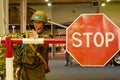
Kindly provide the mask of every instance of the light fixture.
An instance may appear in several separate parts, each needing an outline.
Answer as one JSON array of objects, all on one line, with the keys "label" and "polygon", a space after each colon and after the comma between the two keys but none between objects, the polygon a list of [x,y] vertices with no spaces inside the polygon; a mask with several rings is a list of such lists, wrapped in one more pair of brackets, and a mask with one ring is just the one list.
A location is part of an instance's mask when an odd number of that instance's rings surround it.
[{"label": "light fixture", "polygon": [[53,4],[50,2],[46,5],[51,6]]},{"label": "light fixture", "polygon": [[49,2],[49,0],[45,0],[45,2]]},{"label": "light fixture", "polygon": [[106,0],[106,2],[110,2],[112,0]]},{"label": "light fixture", "polygon": [[102,7],[106,5],[107,4],[103,3],[101,5]]}]

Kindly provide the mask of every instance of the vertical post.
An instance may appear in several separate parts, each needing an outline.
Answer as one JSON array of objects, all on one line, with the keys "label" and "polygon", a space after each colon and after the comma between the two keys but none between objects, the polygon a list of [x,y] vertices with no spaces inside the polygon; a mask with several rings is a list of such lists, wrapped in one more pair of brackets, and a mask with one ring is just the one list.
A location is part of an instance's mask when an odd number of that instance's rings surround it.
[{"label": "vertical post", "polygon": [[[51,55],[50,53],[52,60],[54,58],[55,50],[55,44],[52,44],[51,49]],[[53,36],[54,38],[54,27],[52,23],[51,25],[51,33]]]},{"label": "vertical post", "polygon": [[5,27],[4,20],[5,19],[4,12],[4,3],[3,5],[4,0],[0,0],[0,34],[4,34],[5,32],[5,30],[4,25]]},{"label": "vertical post", "polygon": [[9,33],[9,0],[3,0],[4,6],[4,26],[3,26],[5,30],[5,33]]},{"label": "vertical post", "polygon": [[11,37],[6,37],[6,43],[5,41],[6,49],[6,80],[13,80],[13,61],[12,48]]},{"label": "vertical post", "polygon": [[26,13],[27,15],[27,0],[20,0],[20,29],[21,33],[25,32],[26,30],[26,20],[27,22],[26,18],[27,19],[26,15],[27,17]]},{"label": "vertical post", "polygon": [[99,13],[99,6],[97,6],[96,9],[96,13]]}]

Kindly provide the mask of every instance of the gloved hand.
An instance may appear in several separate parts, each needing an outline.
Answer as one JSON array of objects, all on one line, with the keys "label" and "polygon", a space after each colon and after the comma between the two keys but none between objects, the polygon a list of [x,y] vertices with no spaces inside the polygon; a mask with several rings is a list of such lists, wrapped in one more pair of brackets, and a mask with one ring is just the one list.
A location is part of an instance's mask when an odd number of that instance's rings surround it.
[{"label": "gloved hand", "polygon": [[31,30],[29,34],[29,38],[38,38],[38,35],[36,31],[35,30]]},{"label": "gloved hand", "polygon": [[17,79],[20,74],[20,68],[17,68],[15,72],[15,76]]}]

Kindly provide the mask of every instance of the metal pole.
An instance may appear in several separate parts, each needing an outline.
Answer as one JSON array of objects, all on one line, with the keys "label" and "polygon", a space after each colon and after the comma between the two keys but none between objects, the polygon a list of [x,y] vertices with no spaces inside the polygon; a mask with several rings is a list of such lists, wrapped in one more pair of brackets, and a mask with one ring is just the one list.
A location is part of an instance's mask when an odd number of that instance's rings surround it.
[{"label": "metal pole", "polygon": [[[55,52],[55,44],[52,44],[51,47],[51,54],[50,55],[53,60],[56,50]],[[53,24],[51,24],[51,33],[53,36],[54,37],[55,36],[54,31],[55,30]]]},{"label": "metal pole", "polygon": [[61,24],[50,21],[47,22],[58,26],[59,26],[63,28],[67,28],[67,26],[61,25]]},{"label": "metal pole", "polygon": [[37,38],[39,39],[30,38],[16,39],[12,38],[14,39],[11,39],[12,43],[19,44],[23,44],[21,43],[26,44],[58,44],[56,43],[62,44],[66,42],[66,39],[64,38]]},{"label": "metal pole", "polygon": [[[21,38],[23,39],[19,38],[11,38],[11,43],[14,44],[59,44],[57,43],[62,44],[66,43],[66,39],[64,38],[40,38],[36,39],[32,38]],[[6,39],[2,38],[0,38],[0,44],[6,43]],[[7,37],[6,36],[6,38],[7,38]]]}]

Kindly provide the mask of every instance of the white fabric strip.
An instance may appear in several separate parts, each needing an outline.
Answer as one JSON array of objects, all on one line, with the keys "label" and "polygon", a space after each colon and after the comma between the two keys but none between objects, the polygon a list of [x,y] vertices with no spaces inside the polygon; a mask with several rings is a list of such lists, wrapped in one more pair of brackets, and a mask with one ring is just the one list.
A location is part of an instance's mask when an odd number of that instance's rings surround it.
[{"label": "white fabric strip", "polygon": [[44,38],[35,39],[33,38],[24,38],[23,40],[23,44],[44,44]]}]

